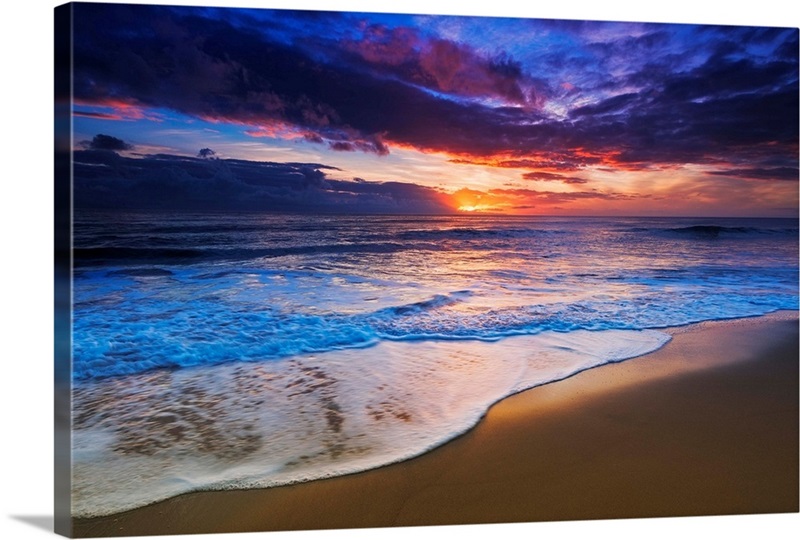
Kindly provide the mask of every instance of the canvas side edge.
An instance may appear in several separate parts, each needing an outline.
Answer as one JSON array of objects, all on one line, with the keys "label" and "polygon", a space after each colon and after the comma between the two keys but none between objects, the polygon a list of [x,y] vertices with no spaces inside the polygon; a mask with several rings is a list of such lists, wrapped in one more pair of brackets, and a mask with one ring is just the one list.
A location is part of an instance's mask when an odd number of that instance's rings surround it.
[{"label": "canvas side edge", "polygon": [[54,8],[54,532],[68,537],[72,537],[71,494],[71,421],[72,283],[72,259],[71,255],[72,235],[72,176],[71,151],[72,57],[73,4],[66,4]]}]

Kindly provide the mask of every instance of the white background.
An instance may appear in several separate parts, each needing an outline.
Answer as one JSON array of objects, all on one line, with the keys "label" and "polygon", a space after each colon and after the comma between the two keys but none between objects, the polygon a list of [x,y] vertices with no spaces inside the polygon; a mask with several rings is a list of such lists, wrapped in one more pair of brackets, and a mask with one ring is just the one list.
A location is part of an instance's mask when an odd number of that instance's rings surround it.
[{"label": "white background", "polygon": [[[46,538],[52,535],[52,264],[52,109],[52,59],[53,9],[59,2],[7,2],[0,18],[2,46],[2,121],[0,131],[5,166],[0,177],[0,209],[2,240],[0,247],[0,333],[5,353],[0,357],[2,390],[1,483],[0,539]],[[754,0],[749,3],[728,3],[697,0],[670,0],[666,2],[607,0],[595,1],[557,0],[525,6],[516,0],[405,0],[401,2],[354,0],[175,1],[171,4],[324,9],[444,14],[520,16],[550,18],[729,24],[798,27],[798,8],[783,0]],[[456,537],[471,539],[499,536],[506,538],[634,538],[663,539],[708,537],[738,539],[798,538],[800,516],[796,514],[777,515],[520,524],[403,529],[273,533],[253,533],[241,538],[313,540],[320,539],[425,538]],[[211,539],[240,538],[233,535],[202,535],[184,538]]]}]

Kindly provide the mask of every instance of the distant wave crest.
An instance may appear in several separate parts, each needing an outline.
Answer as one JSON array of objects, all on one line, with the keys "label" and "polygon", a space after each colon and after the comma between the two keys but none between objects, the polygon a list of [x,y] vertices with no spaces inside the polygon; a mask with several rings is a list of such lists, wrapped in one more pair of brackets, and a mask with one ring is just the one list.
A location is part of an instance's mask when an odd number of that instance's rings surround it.
[{"label": "distant wave crest", "polygon": [[382,242],[378,243],[345,243],[281,247],[216,249],[212,248],[197,249],[193,248],[146,248],[124,247],[103,247],[75,248],[74,253],[75,266],[89,266],[116,263],[156,264],[160,263],[183,264],[211,261],[231,261],[301,255],[348,253],[358,254],[371,253],[391,253],[411,249],[436,249],[436,246],[421,244],[414,245],[391,242]]},{"label": "distant wave crest", "polygon": [[778,236],[785,237],[798,235],[798,228],[740,227],[735,227],[716,225],[693,225],[691,226],[668,228],[637,228],[632,230],[635,232],[644,232],[659,235],[664,235],[673,238],[702,239],[737,238],[748,236]]}]

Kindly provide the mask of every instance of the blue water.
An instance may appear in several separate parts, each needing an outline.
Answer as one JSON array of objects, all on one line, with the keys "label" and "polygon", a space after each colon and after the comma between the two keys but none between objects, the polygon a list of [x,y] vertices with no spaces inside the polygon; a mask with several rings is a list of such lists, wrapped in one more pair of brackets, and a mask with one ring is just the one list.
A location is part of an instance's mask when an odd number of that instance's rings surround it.
[{"label": "blue water", "polygon": [[463,216],[455,217],[109,214],[80,213],[74,225],[74,365],[72,456],[72,511],[75,516],[110,515],[194,490],[270,487],[362,471],[417,456],[471,429],[496,401],[521,390],[559,380],[586,369],[646,354],[664,345],[671,337],[658,329],[697,321],[758,315],[798,307],[798,227],[794,220],[588,219]]},{"label": "blue water", "polygon": [[798,223],[787,219],[563,218],[470,216],[444,217],[252,215],[221,214],[197,215],[83,213],[74,225],[74,377],[79,380],[102,378],[157,369],[286,358],[297,354],[374,346],[384,340],[491,340],[550,331],[660,328],[706,320],[753,316],[781,309],[798,309]]}]

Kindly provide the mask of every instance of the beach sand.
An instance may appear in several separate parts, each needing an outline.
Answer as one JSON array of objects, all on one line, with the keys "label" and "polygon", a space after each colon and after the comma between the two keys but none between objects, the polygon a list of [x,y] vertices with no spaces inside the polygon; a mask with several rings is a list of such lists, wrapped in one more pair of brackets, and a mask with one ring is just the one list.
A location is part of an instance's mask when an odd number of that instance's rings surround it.
[{"label": "beach sand", "polygon": [[79,537],[369,527],[755,513],[798,512],[798,313],[782,312],[764,317],[698,324],[670,330],[673,340],[660,350],[638,358],[585,371],[566,380],[526,391],[496,403],[474,429],[437,449],[412,460],[353,475],[270,489],[191,493],[119,515],[75,521],[73,534]]}]

